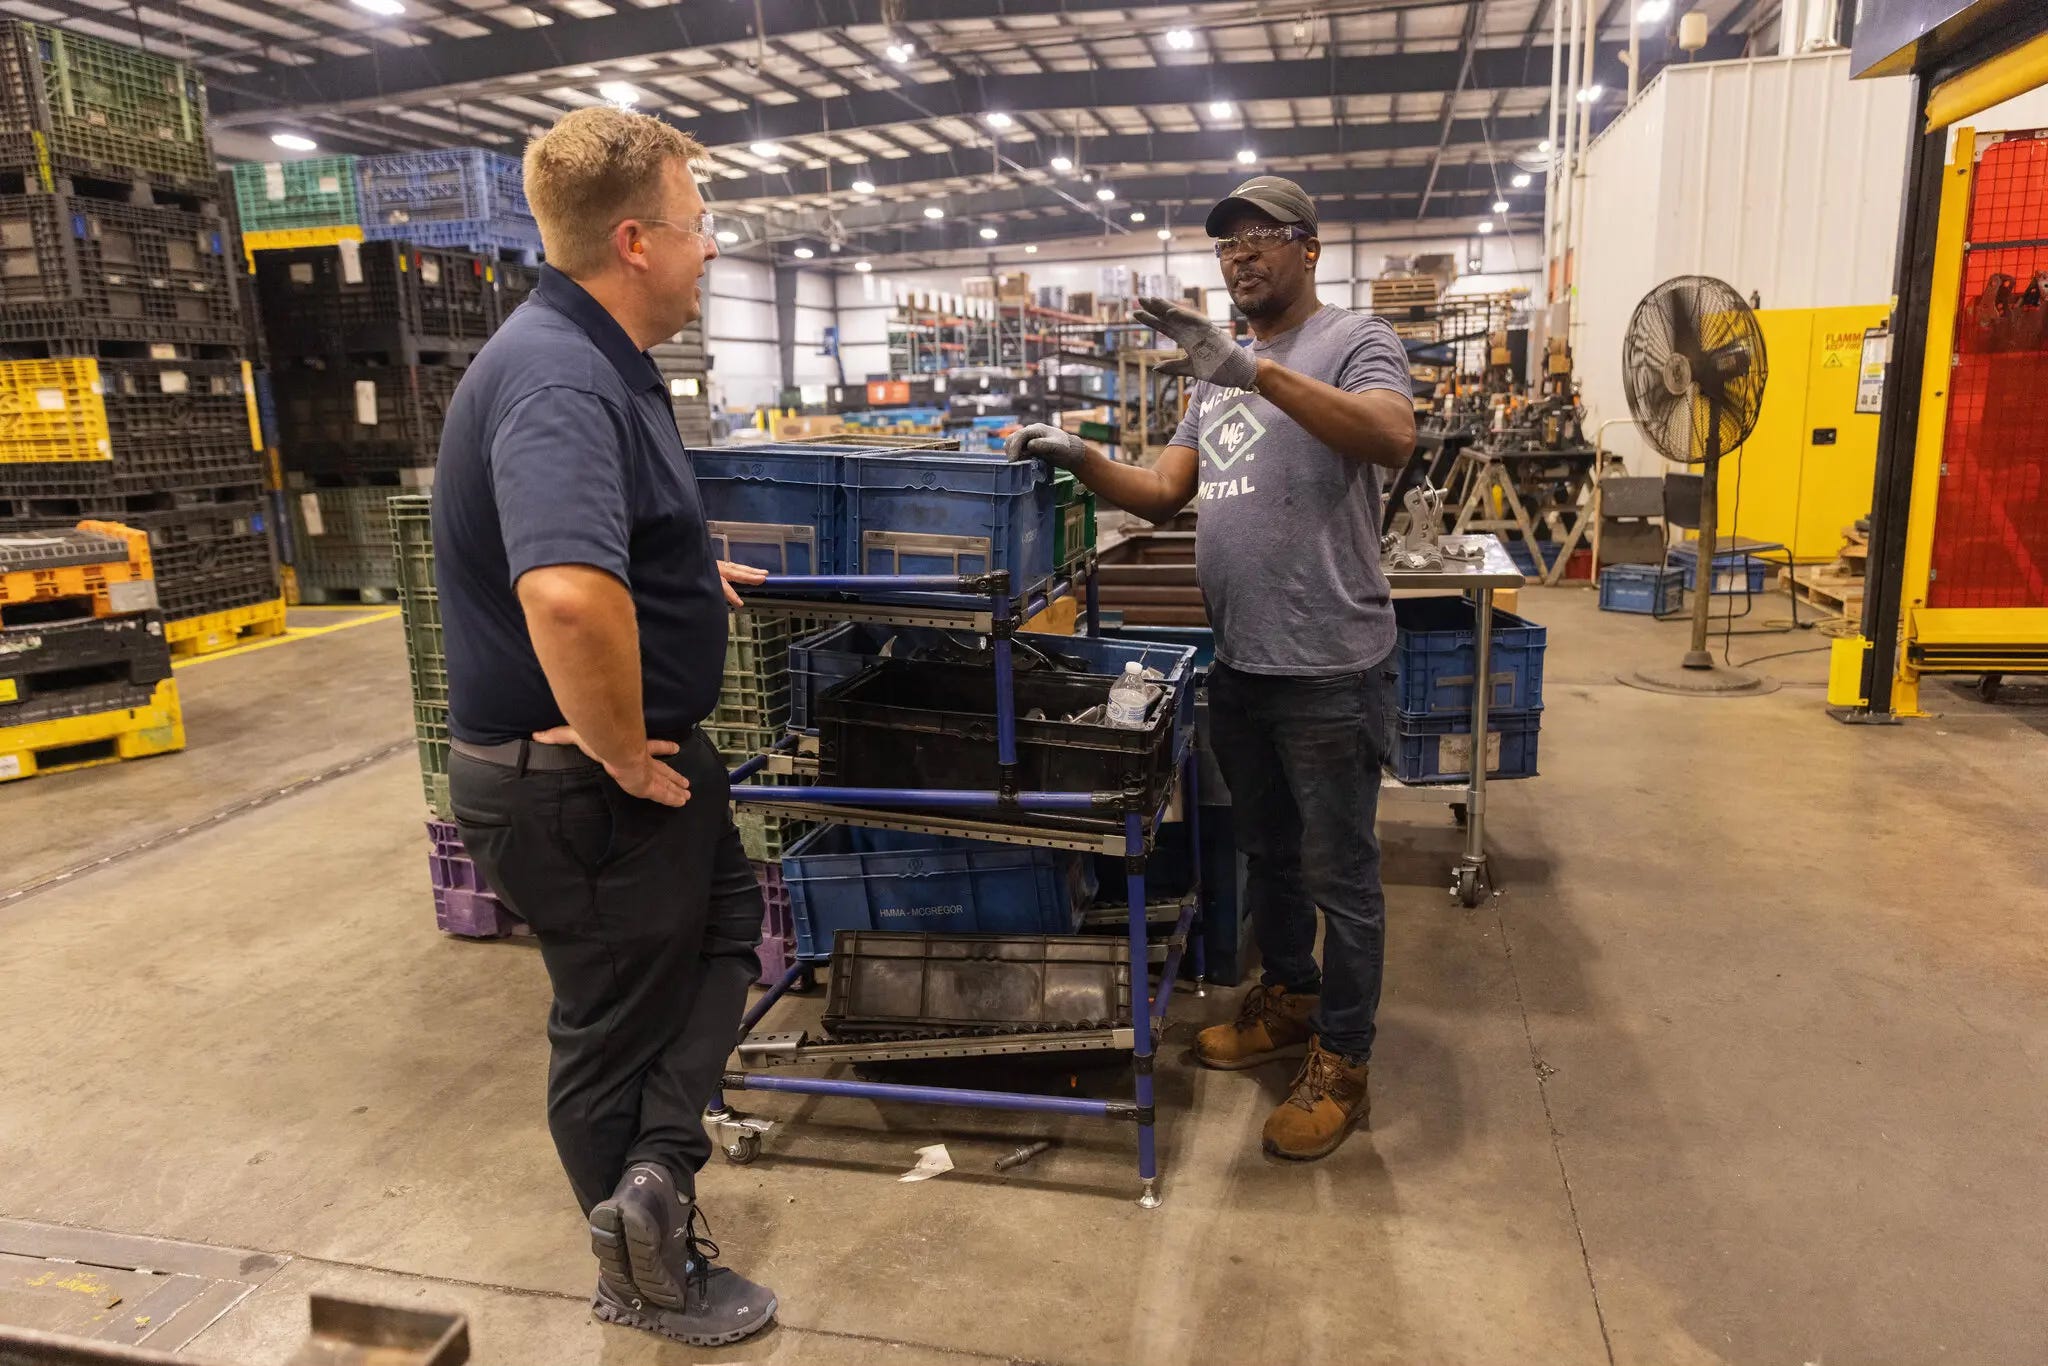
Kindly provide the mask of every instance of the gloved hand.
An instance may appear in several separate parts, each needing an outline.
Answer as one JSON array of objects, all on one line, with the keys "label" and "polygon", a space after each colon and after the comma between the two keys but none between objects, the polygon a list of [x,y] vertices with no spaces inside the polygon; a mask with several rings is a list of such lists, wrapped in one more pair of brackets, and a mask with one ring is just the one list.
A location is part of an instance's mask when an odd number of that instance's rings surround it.
[{"label": "gloved hand", "polygon": [[1007,457],[1012,461],[1035,458],[1070,472],[1079,473],[1087,458],[1088,449],[1079,437],[1048,424],[1034,423],[1021,428],[1007,439],[1005,449]]},{"label": "gloved hand", "polygon": [[1156,298],[1141,298],[1134,318],[1160,332],[1187,352],[1187,359],[1170,361],[1156,367],[1155,373],[1187,376],[1228,388],[1251,389],[1256,379],[1256,361],[1247,349],[1237,346],[1228,335],[1199,313],[1183,305]]}]

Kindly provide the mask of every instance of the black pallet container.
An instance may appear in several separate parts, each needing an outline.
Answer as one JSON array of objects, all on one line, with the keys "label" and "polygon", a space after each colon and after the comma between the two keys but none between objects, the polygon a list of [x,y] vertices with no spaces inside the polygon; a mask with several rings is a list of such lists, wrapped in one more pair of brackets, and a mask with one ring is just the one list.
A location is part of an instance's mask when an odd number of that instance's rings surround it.
[{"label": "black pallet container", "polygon": [[0,724],[0,728],[110,708],[99,705],[110,689],[138,693],[145,701],[157,683],[171,676],[171,662],[159,611],[0,630],[0,685]]},{"label": "black pallet container", "polygon": [[[977,665],[888,659],[826,690],[818,701],[821,780],[851,786],[995,790],[1001,785],[996,743],[994,671]],[[1051,719],[1023,719],[1035,710],[1050,718],[1062,718],[1106,702],[1113,679],[1103,675],[1018,672],[1015,677],[1018,790],[1125,793],[1148,817],[1164,800],[1173,778],[1173,706],[1169,693],[1154,705],[1148,726],[1143,730]]]},{"label": "black pallet container", "polygon": [[181,209],[137,205],[73,194],[0,195],[0,312],[13,334],[24,335],[38,323],[47,336],[69,336],[87,330],[107,339],[234,343],[242,337],[231,235],[222,219]]},{"label": "black pallet container", "polygon": [[500,326],[533,291],[538,284],[540,267],[516,262],[496,261],[489,266],[493,291],[493,330]]},{"label": "black pallet container", "polygon": [[98,360],[101,395],[108,426],[110,458],[103,461],[0,462],[0,501],[71,499],[91,502],[103,513],[148,509],[149,503],[124,509],[121,499],[257,483],[263,478],[263,461],[251,423],[250,373],[243,362],[234,360],[102,358]]},{"label": "black pallet container", "polygon": [[128,524],[148,532],[160,606],[167,621],[209,614],[276,599],[280,594],[275,553],[263,503],[249,503],[175,512],[143,514],[131,518]]},{"label": "black pallet container", "polygon": [[476,256],[447,249],[417,247],[399,242],[353,242],[328,246],[265,250],[256,259],[256,288],[270,355],[282,362],[306,358],[378,360],[388,364],[417,364],[424,355],[473,353],[496,327],[498,302],[493,265]]},{"label": "black pallet container", "polygon": [[[288,469],[317,477],[348,479],[434,465],[446,412],[463,370],[443,365],[377,366],[335,365],[330,367],[279,369],[273,373],[280,447]],[[374,423],[359,420],[374,415]]]},{"label": "black pallet container", "polygon": [[[0,465],[0,536],[12,531],[95,520],[132,524],[146,515],[177,513],[203,513],[221,507],[238,508],[264,500],[260,474],[245,472],[238,482],[164,486],[164,477],[144,490],[113,494],[102,488],[28,487],[6,471],[24,467]],[[191,479],[211,478],[194,474]]]}]

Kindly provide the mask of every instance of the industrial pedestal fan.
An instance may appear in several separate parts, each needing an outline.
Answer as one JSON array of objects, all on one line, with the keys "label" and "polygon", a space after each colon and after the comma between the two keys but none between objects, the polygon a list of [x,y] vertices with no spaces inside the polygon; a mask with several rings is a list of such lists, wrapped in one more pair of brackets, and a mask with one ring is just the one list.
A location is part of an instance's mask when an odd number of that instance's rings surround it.
[{"label": "industrial pedestal fan", "polygon": [[1706,645],[1717,544],[1717,492],[1720,463],[1749,437],[1758,419],[1768,371],[1763,333],[1750,305],[1729,284],[1710,277],[1692,275],[1673,278],[1654,288],[1634,310],[1624,341],[1623,374],[1630,409],[1647,441],[1664,457],[1678,464],[1703,466],[1690,647],[1678,669],[1641,669],[1621,681],[1655,691],[1707,696],[1755,694],[1772,690],[1776,684],[1742,670],[1715,664]]}]

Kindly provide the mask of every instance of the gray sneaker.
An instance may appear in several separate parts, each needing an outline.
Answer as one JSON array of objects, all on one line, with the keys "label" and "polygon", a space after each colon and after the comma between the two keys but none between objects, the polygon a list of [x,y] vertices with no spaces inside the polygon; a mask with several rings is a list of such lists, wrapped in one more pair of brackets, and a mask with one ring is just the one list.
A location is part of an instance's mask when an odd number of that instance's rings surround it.
[{"label": "gray sneaker", "polygon": [[696,1214],[693,1200],[681,1190],[667,1169],[657,1163],[639,1163],[627,1168],[611,1198],[593,1209],[590,1219],[593,1252],[598,1259],[603,1280],[622,1303],[638,1297],[665,1309],[682,1310],[688,1308],[685,1282],[693,1249],[691,1227]]},{"label": "gray sneaker", "polygon": [[648,1331],[695,1347],[715,1347],[734,1344],[769,1326],[779,1308],[775,1295],[727,1268],[706,1266],[704,1276],[690,1275],[690,1308],[681,1310],[659,1307],[636,1295],[617,1296],[607,1279],[601,1276],[593,1302],[593,1315],[601,1320]]}]

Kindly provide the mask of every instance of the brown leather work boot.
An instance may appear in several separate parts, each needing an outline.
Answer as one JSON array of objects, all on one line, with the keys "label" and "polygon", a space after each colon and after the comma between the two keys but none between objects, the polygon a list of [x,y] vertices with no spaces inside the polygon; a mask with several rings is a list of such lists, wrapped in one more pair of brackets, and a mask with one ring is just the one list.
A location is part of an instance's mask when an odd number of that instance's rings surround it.
[{"label": "brown leather work boot", "polygon": [[1324,1050],[1316,1038],[1295,1081],[1290,1096],[1270,1116],[1262,1132],[1265,1152],[1289,1160],[1320,1159],[1336,1149],[1354,1126],[1369,1125],[1368,1066],[1364,1063],[1350,1065],[1340,1055]]},{"label": "brown leather work boot", "polygon": [[1298,1055],[1314,1035],[1309,1023],[1319,1003],[1319,996],[1289,994],[1280,986],[1255,985],[1246,994],[1235,1022],[1210,1027],[1198,1034],[1193,1051],[1198,1063],[1218,1070],[1241,1070],[1272,1059]]}]

